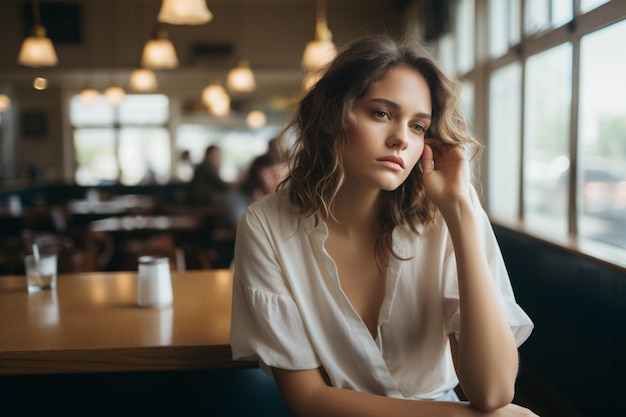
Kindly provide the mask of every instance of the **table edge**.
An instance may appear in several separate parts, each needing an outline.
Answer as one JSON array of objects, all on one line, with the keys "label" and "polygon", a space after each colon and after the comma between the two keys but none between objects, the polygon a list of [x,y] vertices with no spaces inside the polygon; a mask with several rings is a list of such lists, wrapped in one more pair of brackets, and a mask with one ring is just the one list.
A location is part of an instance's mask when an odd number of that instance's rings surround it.
[{"label": "table edge", "polygon": [[197,370],[237,368],[252,368],[258,365],[253,362],[233,361],[230,345],[212,345],[210,346],[165,346],[116,348],[74,349],[47,351],[0,351],[0,375],[25,375],[48,374],[82,373],[140,372],[144,371]]}]

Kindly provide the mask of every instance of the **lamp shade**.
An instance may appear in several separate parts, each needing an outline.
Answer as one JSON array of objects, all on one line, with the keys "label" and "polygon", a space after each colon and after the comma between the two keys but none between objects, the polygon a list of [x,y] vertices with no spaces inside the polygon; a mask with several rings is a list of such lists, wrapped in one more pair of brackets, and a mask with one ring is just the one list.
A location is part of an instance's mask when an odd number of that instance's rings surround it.
[{"label": "lamp shade", "polygon": [[223,116],[229,113],[230,109],[230,98],[222,86],[218,84],[210,84],[202,90],[202,101],[208,108],[211,113],[217,116]]},{"label": "lamp shade", "polygon": [[307,91],[311,90],[316,83],[318,82],[321,77],[322,73],[322,71],[311,71],[306,73],[303,79],[302,85],[304,90]]},{"label": "lamp shade", "polygon": [[110,105],[114,107],[118,107],[121,103],[125,96],[125,90],[121,87],[116,85],[112,85],[107,88],[104,92],[105,98]]},{"label": "lamp shade", "polygon": [[89,106],[94,104],[98,98],[100,94],[99,93],[95,88],[88,87],[88,88],[83,89],[80,94],[81,99],[85,104]]},{"label": "lamp shade", "polygon": [[255,77],[247,61],[243,60],[239,62],[238,66],[230,70],[227,79],[227,83],[228,89],[234,92],[245,92],[245,93],[254,91],[256,87]]},{"label": "lamp shade", "polygon": [[142,92],[151,91],[155,90],[158,86],[155,74],[152,70],[143,68],[136,68],[131,74],[129,83],[129,87],[133,90]]},{"label": "lamp shade", "polygon": [[42,77],[36,77],[33,81],[33,88],[40,91],[47,89],[48,85],[48,81],[46,78]]},{"label": "lamp shade", "polygon": [[178,67],[178,60],[175,49],[171,41],[167,37],[166,31],[159,31],[157,37],[148,41],[144,47],[142,55],[142,60],[141,64],[143,68],[158,69],[172,69]]},{"label": "lamp shade", "polygon": [[157,19],[160,22],[178,25],[199,25],[209,22],[212,18],[212,13],[207,9],[206,0],[163,0]]},{"label": "lamp shade", "polygon": [[316,28],[316,36],[314,40],[309,42],[306,46],[301,63],[302,67],[308,71],[317,71],[322,69],[328,65],[335,57],[337,52],[336,47],[332,41],[332,34],[324,21],[318,21]]},{"label": "lamp shade", "polygon": [[56,66],[58,63],[58,59],[53,45],[50,39],[46,37],[45,27],[41,26],[36,26],[34,30],[34,34],[24,39],[18,57],[18,63],[22,65],[36,68]]},{"label": "lamp shade", "polygon": [[246,123],[249,128],[254,129],[264,127],[267,121],[266,114],[259,110],[253,110],[248,113],[246,119]]},{"label": "lamp shade", "polygon": [[9,110],[11,105],[11,101],[9,97],[5,94],[0,94],[0,112],[5,112]]}]

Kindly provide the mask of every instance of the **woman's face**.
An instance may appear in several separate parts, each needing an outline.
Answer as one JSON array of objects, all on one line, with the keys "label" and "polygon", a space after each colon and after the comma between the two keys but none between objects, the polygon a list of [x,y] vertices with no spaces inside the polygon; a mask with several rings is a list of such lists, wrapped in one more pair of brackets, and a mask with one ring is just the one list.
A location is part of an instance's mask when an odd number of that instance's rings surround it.
[{"label": "woman's face", "polygon": [[429,87],[423,76],[416,71],[404,65],[400,65],[389,70],[385,76],[372,84],[364,97],[357,102],[353,110],[354,119],[344,157],[345,186],[371,187],[388,191],[394,190],[404,182],[423,153],[425,134],[431,124],[431,99]]}]

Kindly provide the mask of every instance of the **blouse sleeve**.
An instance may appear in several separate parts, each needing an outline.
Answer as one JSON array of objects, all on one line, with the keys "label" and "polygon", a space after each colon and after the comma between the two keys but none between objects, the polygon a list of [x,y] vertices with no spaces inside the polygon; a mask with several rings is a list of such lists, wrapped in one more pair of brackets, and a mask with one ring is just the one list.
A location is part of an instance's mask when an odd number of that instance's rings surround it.
[{"label": "blouse sleeve", "polygon": [[267,215],[247,210],[238,226],[235,247],[235,255],[231,330],[230,337],[234,360],[260,361],[261,365],[286,369],[313,369],[319,367],[319,361],[313,349],[299,310],[286,283],[275,252],[276,244]]},{"label": "blouse sleeve", "polygon": [[[474,206],[476,207],[478,228],[481,233],[483,245],[494,284],[499,295],[499,300],[503,308],[505,315],[514,335],[518,347],[531,335],[533,324],[530,318],[516,302],[508,274],[499,246],[487,215],[481,205],[474,189],[472,187],[472,198]],[[443,267],[444,310],[447,334],[454,334],[458,337],[460,330],[460,317],[459,294],[456,262],[450,237],[448,236],[446,247],[446,254]]]}]

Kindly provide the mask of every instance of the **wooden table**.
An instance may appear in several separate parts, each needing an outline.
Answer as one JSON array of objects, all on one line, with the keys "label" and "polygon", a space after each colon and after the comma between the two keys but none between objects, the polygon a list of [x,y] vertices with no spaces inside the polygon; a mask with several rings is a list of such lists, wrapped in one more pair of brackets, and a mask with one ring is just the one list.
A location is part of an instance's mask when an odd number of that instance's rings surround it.
[{"label": "wooden table", "polygon": [[250,363],[232,362],[229,341],[232,277],[232,270],[205,270],[172,273],[174,305],[163,308],[141,308],[137,306],[137,272],[116,272],[59,274],[56,289],[28,294],[24,276],[0,276],[0,375],[122,372],[126,371],[189,370],[251,367]]}]

